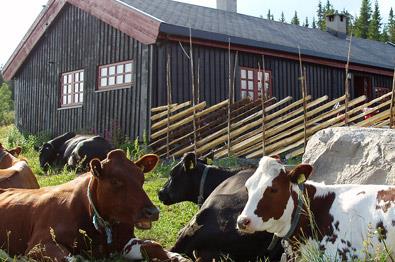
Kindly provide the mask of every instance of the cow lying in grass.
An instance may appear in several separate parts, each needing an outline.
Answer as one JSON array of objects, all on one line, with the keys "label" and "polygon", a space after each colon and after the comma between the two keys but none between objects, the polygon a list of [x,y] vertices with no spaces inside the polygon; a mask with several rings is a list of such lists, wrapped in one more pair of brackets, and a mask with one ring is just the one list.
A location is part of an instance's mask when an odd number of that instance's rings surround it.
[{"label": "cow lying in grass", "polygon": [[39,159],[41,168],[46,171],[49,166],[64,166],[66,163],[69,167],[74,168],[80,167],[83,169],[87,168],[90,161],[95,158],[102,160],[106,157],[107,153],[113,149],[113,146],[103,138],[99,136],[87,135],[77,135],[71,132],[68,132],[45,143],[39,150]]},{"label": "cow lying in grass", "polygon": [[0,143],[0,188],[18,188],[35,189],[40,187],[35,176],[25,160],[20,160],[16,157],[22,152],[20,147],[10,150],[5,150]]},{"label": "cow lying in grass", "polygon": [[[275,260],[279,259],[283,251],[279,243],[270,253],[267,248],[272,238],[272,234],[261,232],[251,235],[238,232],[236,228],[236,220],[247,201],[247,194],[244,187],[245,182],[254,172],[253,170],[233,171],[207,165],[205,161],[197,159],[194,153],[189,153],[171,170],[169,179],[159,194],[160,200],[167,204],[171,204],[183,201],[191,201],[197,203],[200,194],[204,203],[200,210],[191,221],[181,232],[174,246],[170,251],[185,254],[193,258],[194,252],[198,261],[220,261],[225,256],[229,256],[235,261],[255,261],[258,257],[264,261],[266,256]],[[201,182],[205,170],[209,171],[204,183]],[[200,190],[202,184],[204,190]]]},{"label": "cow lying in grass", "polygon": [[159,212],[143,190],[144,172],[149,172],[154,168],[159,158],[155,155],[146,155],[135,163],[127,159],[125,153],[120,150],[112,150],[104,160],[93,159],[90,163],[90,171],[63,185],[38,189],[0,189],[0,246],[12,255],[24,255],[41,261],[47,258],[61,260],[70,255],[86,255],[94,257],[105,257],[109,252],[121,251],[127,242],[133,235],[134,226],[143,229],[151,228],[151,222],[158,219]]},{"label": "cow lying in grass", "polygon": [[298,165],[293,171],[287,172],[284,167],[273,158],[263,157],[257,170],[247,181],[245,185],[248,192],[248,200],[237,222],[238,227],[242,232],[251,233],[258,231],[266,231],[288,240],[285,242],[288,254],[294,257],[298,257],[308,249],[315,248],[323,253],[325,258],[331,261],[351,260],[357,258],[364,258],[367,252],[371,253],[388,248],[387,255],[395,259],[395,187],[380,185],[328,185],[306,181],[312,170],[312,166],[305,164]]}]

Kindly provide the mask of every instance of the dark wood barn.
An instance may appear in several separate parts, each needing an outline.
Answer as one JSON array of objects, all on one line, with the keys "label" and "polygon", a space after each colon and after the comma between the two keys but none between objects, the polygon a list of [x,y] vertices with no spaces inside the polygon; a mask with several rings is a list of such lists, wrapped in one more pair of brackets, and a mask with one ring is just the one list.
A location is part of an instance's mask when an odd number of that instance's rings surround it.
[{"label": "dark wood barn", "polygon": [[[230,72],[235,72],[235,95],[237,100],[245,96],[257,97],[260,84],[258,70],[265,55],[266,85],[271,95],[280,99],[286,96],[300,97],[298,45],[301,51],[303,63],[307,71],[308,92],[314,97],[328,95],[332,98],[341,96],[344,92],[345,72],[349,42],[344,33],[346,22],[343,16],[337,15],[327,18],[329,31],[325,32],[235,13],[236,0],[229,0],[226,6],[234,10],[222,10],[203,7],[167,0],[50,0],[3,69],[4,78],[14,82],[15,94],[16,124],[20,130],[31,133],[48,132],[54,135],[69,131],[91,131],[102,134],[120,131],[131,138],[140,137],[150,128],[150,108],[167,104],[166,87],[166,69],[167,53],[171,58],[172,102],[191,100],[191,77],[189,55],[189,35],[192,34],[195,75],[199,75],[200,100],[213,104],[228,98],[229,55],[228,48],[230,42],[230,60],[234,63],[236,51],[238,54],[236,68],[231,68]],[[361,39],[352,39],[350,71],[351,97],[365,94],[371,98],[391,88],[395,57],[395,47],[389,44]]]}]

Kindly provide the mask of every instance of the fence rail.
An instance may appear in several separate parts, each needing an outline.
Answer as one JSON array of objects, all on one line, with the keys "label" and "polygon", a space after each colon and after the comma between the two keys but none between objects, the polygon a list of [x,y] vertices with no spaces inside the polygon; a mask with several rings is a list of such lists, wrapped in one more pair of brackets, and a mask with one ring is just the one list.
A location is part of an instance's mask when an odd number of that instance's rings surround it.
[{"label": "fence rail", "polygon": [[[366,97],[362,96],[346,102],[346,95],[332,100],[325,96],[312,100],[312,96],[306,96],[306,110],[304,110],[304,99],[293,101],[293,97],[287,97],[279,101],[273,98],[266,101],[264,107],[260,99],[256,100],[244,99],[231,104],[230,129],[228,125],[228,99],[210,107],[204,102],[198,103],[193,109],[191,101],[151,109],[151,145],[154,152],[162,157],[169,156],[179,157],[185,153],[194,150],[194,133],[193,122],[196,122],[196,154],[201,156],[213,151],[217,158],[223,157],[229,154],[241,157],[252,158],[258,158],[264,155],[285,154],[287,158],[299,156],[304,153],[305,139],[308,139],[317,132],[327,127],[344,126],[347,118],[348,124],[363,127],[384,127],[390,124],[391,91],[371,101],[366,101]],[[262,108],[266,108],[264,118]],[[228,147],[228,137],[230,137],[230,147]]]}]

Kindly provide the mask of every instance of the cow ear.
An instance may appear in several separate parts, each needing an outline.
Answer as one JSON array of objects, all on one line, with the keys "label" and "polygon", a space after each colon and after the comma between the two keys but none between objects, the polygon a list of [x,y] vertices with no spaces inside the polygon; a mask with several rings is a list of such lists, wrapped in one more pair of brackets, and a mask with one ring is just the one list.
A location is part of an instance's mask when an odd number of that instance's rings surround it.
[{"label": "cow ear", "polygon": [[22,148],[19,146],[13,149],[9,150],[9,153],[15,157],[18,157],[22,151]]},{"label": "cow ear", "polygon": [[306,181],[309,177],[313,169],[311,165],[307,164],[301,164],[297,166],[292,170],[290,171],[289,175],[292,183],[298,184],[302,184],[306,182]]},{"label": "cow ear", "polygon": [[188,171],[195,169],[197,165],[197,162],[195,153],[192,152],[185,154],[183,160],[184,168],[187,172]]},{"label": "cow ear", "polygon": [[107,158],[110,159],[120,158],[121,159],[126,158],[126,155],[124,151],[120,149],[115,149],[117,150],[112,150],[112,151],[108,153]]},{"label": "cow ear", "polygon": [[101,161],[99,159],[95,158],[90,161],[90,168],[92,175],[98,178],[101,177],[102,173],[102,168]]},{"label": "cow ear", "polygon": [[135,164],[145,173],[151,172],[156,166],[159,161],[159,157],[157,155],[153,154],[147,154],[140,158]]}]

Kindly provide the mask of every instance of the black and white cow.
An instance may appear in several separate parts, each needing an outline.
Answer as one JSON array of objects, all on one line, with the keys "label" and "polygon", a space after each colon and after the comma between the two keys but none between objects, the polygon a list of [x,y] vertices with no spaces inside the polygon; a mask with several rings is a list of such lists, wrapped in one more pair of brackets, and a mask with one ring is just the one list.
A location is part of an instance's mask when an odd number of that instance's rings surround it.
[{"label": "black and white cow", "polygon": [[[212,261],[213,257],[217,262],[228,256],[234,261],[256,261],[257,258],[264,260],[267,256],[275,261],[279,259],[283,251],[279,243],[270,253],[267,248],[272,238],[272,234],[261,232],[252,235],[238,232],[236,228],[236,221],[247,200],[247,194],[244,187],[245,182],[254,172],[254,170],[234,171],[210,166],[208,175],[204,184],[209,184],[204,190],[203,198],[208,197],[199,211],[190,222],[181,232],[174,246],[171,251],[188,255],[190,257],[196,256],[198,261]],[[183,201],[191,201],[197,203],[200,190],[201,180],[204,171],[209,166],[205,161],[196,159],[194,153],[188,153],[184,157],[172,170],[169,179],[159,194],[159,198],[166,204],[171,204]]]},{"label": "black and white cow", "polygon": [[395,186],[377,185],[327,185],[310,181],[306,181],[312,170],[312,166],[305,164],[300,164],[289,172],[275,159],[268,157],[263,157],[255,173],[249,178],[245,184],[248,194],[248,200],[241,214],[238,218],[237,225],[241,232],[252,233],[263,231],[272,233],[279,237],[286,239],[287,253],[296,258],[308,248],[314,247],[323,252],[328,261],[349,261],[356,258],[365,259],[366,252],[373,253],[378,250],[384,250],[386,244],[389,254],[395,257]]},{"label": "black and white cow", "polygon": [[68,132],[45,143],[39,150],[39,158],[41,169],[42,167],[45,171],[49,166],[58,165],[62,166],[66,164],[73,168],[80,166],[84,169],[92,159],[97,158],[101,160],[105,159],[108,153],[115,148],[110,143],[100,136],[88,135],[77,135],[72,132]]}]

